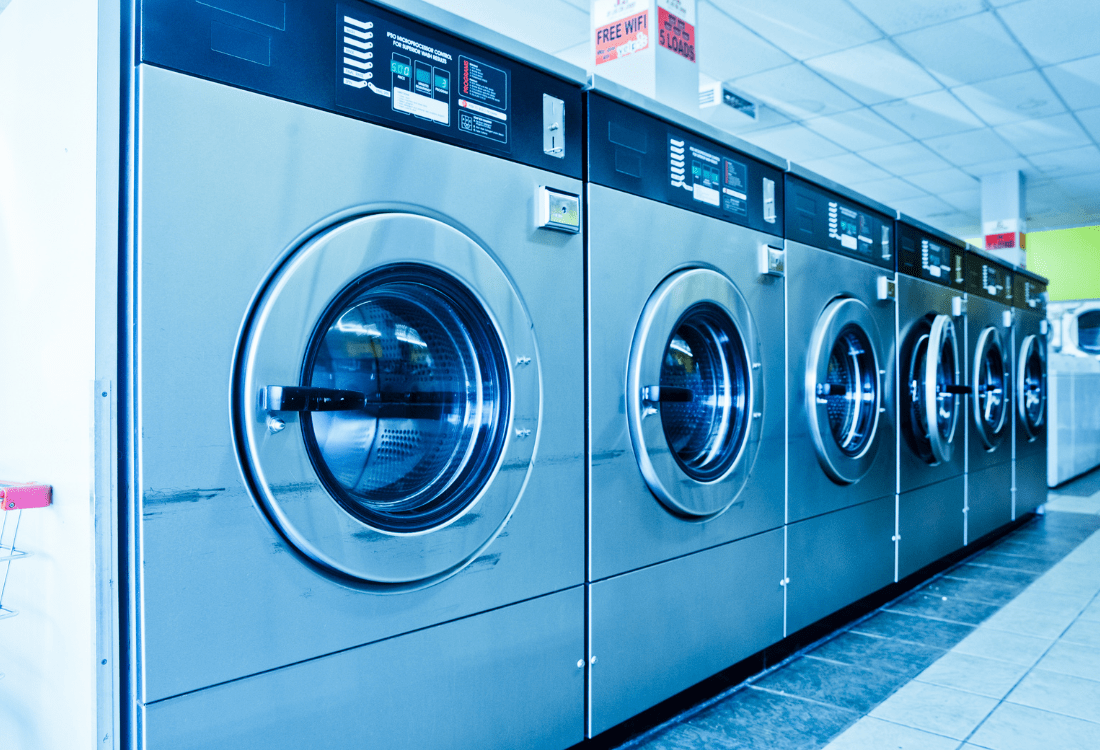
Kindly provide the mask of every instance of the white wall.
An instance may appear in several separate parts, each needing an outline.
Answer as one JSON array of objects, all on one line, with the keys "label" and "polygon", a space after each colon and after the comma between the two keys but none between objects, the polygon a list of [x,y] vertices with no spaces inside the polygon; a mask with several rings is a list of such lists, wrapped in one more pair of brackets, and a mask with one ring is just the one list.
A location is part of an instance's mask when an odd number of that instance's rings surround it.
[{"label": "white wall", "polygon": [[97,3],[84,0],[0,0],[0,360],[0,479],[43,481],[54,485],[54,506],[24,512],[18,542],[34,556],[12,563],[4,604],[20,613],[0,623],[0,747],[24,750],[89,748],[95,744],[95,631],[92,483],[92,390],[95,377],[96,325]]}]

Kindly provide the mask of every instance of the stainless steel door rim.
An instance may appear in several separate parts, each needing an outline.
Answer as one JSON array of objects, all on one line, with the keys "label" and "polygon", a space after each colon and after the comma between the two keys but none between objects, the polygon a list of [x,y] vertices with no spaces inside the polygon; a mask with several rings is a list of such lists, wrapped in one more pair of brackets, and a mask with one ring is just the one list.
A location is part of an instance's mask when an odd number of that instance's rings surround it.
[{"label": "stainless steel door rim", "polygon": [[841,297],[831,301],[820,315],[811,338],[805,378],[810,429],[821,465],[831,479],[841,484],[858,482],[870,469],[878,449],[876,437],[882,398],[878,354],[875,347],[879,332],[868,307],[858,299]]},{"label": "stainless steel door rim", "polygon": [[925,363],[923,402],[928,435],[935,461],[933,465],[950,461],[959,412],[958,402],[959,396],[949,391],[947,387],[957,385],[960,377],[958,348],[955,328],[950,316],[941,314],[936,316],[932,323]]},{"label": "stainless steel door rim", "polygon": [[[453,227],[420,215],[393,213],[358,218],[329,229],[300,248],[273,277],[256,305],[242,339],[234,407],[242,466],[267,515],[294,546],[311,560],[344,576],[385,588],[421,586],[440,581],[467,565],[499,532],[523,493],[537,444],[541,390],[538,355],[529,316],[507,277],[488,251]],[[424,315],[434,294],[443,298],[466,297],[484,321],[485,335],[495,338],[501,366],[495,388],[505,395],[503,412],[494,417],[500,434],[496,450],[480,457],[490,465],[473,467],[472,441],[440,444],[440,450],[458,450],[454,462],[441,461],[436,468],[454,476],[427,477],[419,488],[437,494],[452,488],[465,467],[482,470],[461,506],[403,529],[380,522],[368,512],[357,513],[319,465],[326,462],[331,474],[340,475],[339,461],[310,445],[310,413],[264,402],[258,394],[270,394],[269,385],[314,387],[318,381],[301,382],[310,375],[319,322],[329,316],[338,329],[342,319],[332,304],[368,275]],[[408,355],[418,360],[406,366],[424,369],[459,368],[455,419],[479,423],[493,406],[486,401],[484,367],[465,354],[470,366],[441,363],[438,349]],[[396,403],[368,404],[362,408],[400,412],[420,408],[431,393],[411,393],[391,397]],[[387,270],[424,268],[424,290],[429,290],[434,276],[444,281],[418,297],[407,273],[387,287]],[[458,319],[435,322],[439,338],[462,335]],[[405,414],[406,440],[431,439],[413,429],[414,414]],[[381,359],[380,344],[372,339],[362,361]],[[407,340],[421,335],[407,322],[395,322]],[[470,341],[455,340],[448,344],[457,352],[473,352]],[[374,440],[362,450],[404,450],[409,446],[382,446]],[[396,496],[385,500],[399,510],[406,505]],[[382,394],[366,393],[366,400]]]},{"label": "stainless steel door rim", "polygon": [[[745,299],[727,277],[707,267],[676,272],[659,285],[645,305],[632,344],[626,380],[626,399],[629,428],[639,467],[652,493],[674,513],[694,518],[713,517],[734,504],[751,471],[758,449],[763,393],[758,334]],[[699,414],[679,413],[690,408]],[[682,432],[688,425],[694,434]]]},{"label": "stainless steel door rim", "polygon": [[999,334],[993,326],[987,326],[979,334],[976,345],[972,373],[972,411],[975,430],[985,451],[993,451],[998,447],[1003,437],[1008,410],[1007,405],[1008,387],[1004,353]]},{"label": "stainless steel door rim", "polygon": [[1033,334],[1025,337],[1020,345],[1016,386],[1019,417],[1029,441],[1035,440],[1041,433],[1045,423],[1046,390],[1046,365],[1043,339]]}]

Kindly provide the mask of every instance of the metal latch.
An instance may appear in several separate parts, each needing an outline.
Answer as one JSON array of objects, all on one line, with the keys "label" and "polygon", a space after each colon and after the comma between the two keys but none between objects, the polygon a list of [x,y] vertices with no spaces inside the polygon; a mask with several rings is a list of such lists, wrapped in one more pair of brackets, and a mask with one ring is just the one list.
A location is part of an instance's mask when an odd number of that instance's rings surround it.
[{"label": "metal latch", "polygon": [[538,215],[536,224],[537,228],[547,228],[572,233],[579,233],[581,228],[579,201],[578,195],[555,190],[544,186],[539,186],[536,198]]},{"label": "metal latch", "polygon": [[877,280],[877,299],[881,301],[896,299],[896,283],[894,279],[886,276],[880,276]]},{"label": "metal latch", "polygon": [[1012,327],[1013,321],[1013,310],[1003,310],[1002,313],[1002,321],[1003,327],[1008,328]]},{"label": "metal latch", "polygon": [[1047,318],[1040,321],[1040,331],[1041,335],[1047,335],[1049,330],[1048,322]]},{"label": "metal latch", "polygon": [[961,317],[967,310],[966,300],[960,296],[958,297],[953,297],[951,302],[952,308],[952,317]]},{"label": "metal latch", "polygon": [[544,138],[543,147],[544,153],[555,158],[564,158],[565,152],[564,111],[564,101],[544,93],[543,98],[543,134]]},{"label": "metal latch", "polygon": [[775,181],[765,177],[762,182],[763,200],[763,219],[768,223],[773,225],[776,221]]},{"label": "metal latch", "polygon": [[785,274],[785,251],[780,248],[764,244],[760,246],[758,253],[758,270],[760,274],[781,277]]}]

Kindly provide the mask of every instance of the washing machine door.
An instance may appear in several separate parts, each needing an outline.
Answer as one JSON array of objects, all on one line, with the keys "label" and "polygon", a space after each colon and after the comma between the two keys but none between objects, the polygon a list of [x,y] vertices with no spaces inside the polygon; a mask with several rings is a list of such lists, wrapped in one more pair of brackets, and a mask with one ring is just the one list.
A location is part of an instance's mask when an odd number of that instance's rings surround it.
[{"label": "washing machine door", "polygon": [[1069,339],[1068,343],[1084,354],[1094,356],[1100,356],[1100,304],[1090,303],[1081,306],[1064,316],[1066,323],[1066,338]]},{"label": "washing machine door", "polygon": [[994,451],[1002,441],[1008,410],[1009,380],[1004,353],[999,333],[993,326],[982,328],[978,336],[974,355],[971,399],[975,431],[984,450]]},{"label": "washing machine door", "polygon": [[855,483],[871,469],[877,450],[876,436],[882,399],[879,365],[880,359],[875,346],[878,332],[870,311],[864,303],[852,298],[837,298],[828,304],[822,313],[811,337],[806,375],[807,411],[819,462],[831,479],[842,484]]},{"label": "washing machine door", "polygon": [[654,291],[644,308],[632,345],[627,374],[627,407],[630,432],[639,467],[652,493],[673,513],[690,519],[716,516],[735,503],[753,465],[758,447],[763,394],[758,334],[745,299],[728,278],[712,269],[690,269],[673,274]]},{"label": "washing machine door", "polygon": [[1033,335],[1026,336],[1020,346],[1016,387],[1019,418],[1028,440],[1034,440],[1041,434],[1044,424],[1046,397],[1046,364],[1043,338]]},{"label": "washing machine door", "polygon": [[905,368],[906,385],[903,396],[904,410],[903,426],[909,445],[927,464],[935,466],[951,460],[960,407],[960,397],[958,393],[960,374],[957,336],[953,321],[949,315],[927,315],[913,325],[906,347]]},{"label": "washing machine door", "polygon": [[288,541],[311,560],[343,576],[384,587],[419,585],[435,582],[459,570],[495,537],[518,502],[533,459],[539,420],[540,390],[537,353],[529,319],[520,298],[502,269],[485,249],[450,225],[418,215],[380,214],[349,221],[321,234],[294,253],[275,274],[259,297],[243,334],[234,404],[242,465],[264,510]]}]

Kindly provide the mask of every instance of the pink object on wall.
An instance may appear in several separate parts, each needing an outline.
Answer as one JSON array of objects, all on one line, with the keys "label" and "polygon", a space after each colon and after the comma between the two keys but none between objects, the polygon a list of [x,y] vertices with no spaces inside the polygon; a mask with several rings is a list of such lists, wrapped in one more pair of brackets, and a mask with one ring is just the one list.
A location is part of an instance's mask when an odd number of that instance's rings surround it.
[{"label": "pink object on wall", "polygon": [[52,487],[46,484],[11,482],[0,479],[0,509],[6,511],[45,507],[50,506],[52,499]]}]

